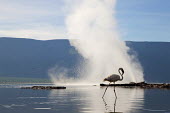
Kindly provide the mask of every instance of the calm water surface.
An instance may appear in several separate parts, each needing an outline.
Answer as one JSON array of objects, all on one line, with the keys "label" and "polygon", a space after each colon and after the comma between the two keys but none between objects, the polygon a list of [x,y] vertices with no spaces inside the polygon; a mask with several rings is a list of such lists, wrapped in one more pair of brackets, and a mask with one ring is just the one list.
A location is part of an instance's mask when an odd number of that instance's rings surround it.
[{"label": "calm water surface", "polygon": [[20,89],[21,85],[0,85],[0,113],[170,113],[170,90],[150,89],[145,89],[145,90],[137,88],[120,88],[116,87],[116,91],[118,98],[116,99],[114,94],[113,87],[109,87],[103,100],[102,97],[105,87],[95,86],[67,86],[67,89],[63,90],[38,90],[24,89]]}]

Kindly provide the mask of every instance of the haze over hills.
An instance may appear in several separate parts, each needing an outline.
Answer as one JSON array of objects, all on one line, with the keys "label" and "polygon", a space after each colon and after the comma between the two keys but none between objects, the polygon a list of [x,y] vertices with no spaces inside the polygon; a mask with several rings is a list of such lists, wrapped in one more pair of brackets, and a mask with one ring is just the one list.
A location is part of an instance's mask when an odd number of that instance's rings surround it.
[{"label": "haze over hills", "polygon": [[[74,69],[75,65],[77,64],[79,59],[81,58],[74,48],[70,45],[68,40],[53,40],[43,41],[30,39],[12,38],[0,38],[0,77],[15,77],[38,78],[48,78],[48,70],[56,65],[64,67],[71,69]],[[130,54],[135,53],[138,57],[138,58],[141,63],[144,70],[145,78],[146,81],[151,82],[170,82],[170,68],[169,70],[170,64],[170,42],[137,42],[127,41],[126,44],[135,51],[130,52]]]},{"label": "haze over hills", "polygon": [[28,39],[23,39],[17,38],[19,39],[13,38],[0,38],[0,76],[11,77],[20,77],[43,78],[47,78],[48,76],[48,69],[49,69],[57,65],[69,68],[73,67],[73,65],[75,65],[77,60],[79,56],[75,51],[73,47],[72,48],[67,40],[54,40],[44,41]]}]

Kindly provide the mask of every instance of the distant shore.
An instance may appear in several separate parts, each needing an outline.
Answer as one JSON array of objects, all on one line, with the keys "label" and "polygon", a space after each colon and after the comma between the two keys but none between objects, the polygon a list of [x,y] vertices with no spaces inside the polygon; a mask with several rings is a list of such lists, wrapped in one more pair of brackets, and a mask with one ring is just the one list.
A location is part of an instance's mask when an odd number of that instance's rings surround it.
[{"label": "distant shore", "polygon": [[49,79],[34,78],[30,78],[16,77],[0,77],[0,84],[52,84],[51,80]]}]

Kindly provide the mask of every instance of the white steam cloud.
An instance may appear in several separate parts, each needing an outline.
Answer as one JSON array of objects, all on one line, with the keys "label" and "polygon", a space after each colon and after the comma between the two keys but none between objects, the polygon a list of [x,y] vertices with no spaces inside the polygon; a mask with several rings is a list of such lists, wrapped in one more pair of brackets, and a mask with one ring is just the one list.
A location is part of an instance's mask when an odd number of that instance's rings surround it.
[{"label": "white steam cloud", "polygon": [[[75,47],[78,52],[83,56],[85,60],[82,63],[82,68],[80,74],[82,78],[82,80],[93,83],[100,83],[103,79],[104,78],[113,73],[118,73],[118,68],[120,67],[124,68],[125,72],[124,78],[123,82],[138,82],[143,81],[143,72],[141,66],[138,62],[135,57],[128,54],[128,52],[130,49],[126,46],[125,42],[121,40],[118,33],[116,29],[116,21],[114,17],[115,11],[116,0],[75,0],[76,2],[71,5],[69,13],[66,18],[66,24],[68,32],[68,36],[70,40],[71,45]],[[71,4],[70,2],[69,5]],[[71,40],[74,39],[76,40]]]},{"label": "white steam cloud", "polygon": [[71,82],[73,82],[73,78],[66,76],[68,75],[68,71],[69,71],[67,68],[59,66],[56,65],[56,66],[48,70],[48,74],[50,77],[52,81],[55,85],[62,84],[67,84]]}]

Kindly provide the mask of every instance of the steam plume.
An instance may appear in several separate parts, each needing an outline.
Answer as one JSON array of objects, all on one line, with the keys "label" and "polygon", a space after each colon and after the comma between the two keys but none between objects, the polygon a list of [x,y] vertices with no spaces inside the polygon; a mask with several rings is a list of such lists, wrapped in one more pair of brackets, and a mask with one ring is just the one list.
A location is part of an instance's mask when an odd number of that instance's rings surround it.
[{"label": "steam plume", "polygon": [[84,59],[82,62],[82,67],[80,75],[83,78],[81,79],[90,82],[94,82],[98,83],[102,81],[104,77],[105,77],[113,73],[118,73],[117,71],[119,67],[123,67],[125,71],[124,80],[122,81],[127,82],[132,82],[132,81],[136,82],[143,81],[143,72],[141,66],[136,59],[135,56],[129,55],[128,56],[128,51],[130,50],[126,45],[124,41],[121,40],[117,31],[116,25],[116,21],[114,17],[115,13],[115,10],[116,0],[75,0],[76,2],[71,4],[73,4],[66,18],[66,24],[68,32],[68,36],[70,40],[71,45],[75,47],[78,52],[82,55]]}]

